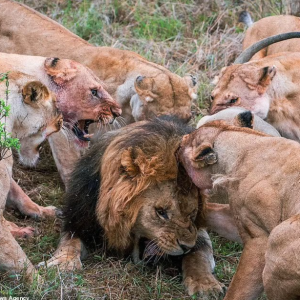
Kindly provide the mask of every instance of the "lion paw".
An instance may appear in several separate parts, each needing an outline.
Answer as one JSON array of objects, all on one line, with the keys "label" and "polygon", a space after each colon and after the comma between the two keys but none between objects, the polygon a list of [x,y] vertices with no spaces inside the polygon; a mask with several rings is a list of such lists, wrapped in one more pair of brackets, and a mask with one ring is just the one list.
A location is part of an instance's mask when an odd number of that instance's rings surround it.
[{"label": "lion paw", "polygon": [[82,268],[82,264],[80,258],[81,257],[75,256],[59,255],[57,256],[54,255],[53,257],[46,262],[41,262],[38,264],[38,268],[43,267],[47,267],[47,268],[55,266],[59,266],[59,269],[62,271],[72,271],[77,270]]},{"label": "lion paw", "polygon": [[187,289],[189,295],[191,296],[196,294],[200,300],[217,300],[222,299],[225,295],[226,289],[224,285],[216,280],[216,278],[212,275],[207,275],[207,273],[204,277],[204,275],[196,277],[197,276],[187,276],[184,281],[184,283]]},{"label": "lion paw", "polygon": [[33,237],[35,232],[35,229],[32,227],[22,227],[24,228],[19,227],[11,230],[11,234],[16,238],[26,238]]},{"label": "lion paw", "polygon": [[40,207],[41,215],[40,217],[43,218],[53,218],[55,217],[57,212],[57,208],[54,206],[49,206],[45,207]]}]

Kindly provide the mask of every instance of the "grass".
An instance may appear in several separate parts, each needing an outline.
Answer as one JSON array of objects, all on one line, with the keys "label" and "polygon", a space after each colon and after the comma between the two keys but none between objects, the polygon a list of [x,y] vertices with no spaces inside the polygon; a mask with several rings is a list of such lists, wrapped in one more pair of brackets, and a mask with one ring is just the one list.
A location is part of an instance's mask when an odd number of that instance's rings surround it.
[{"label": "grass", "polygon": [[[245,29],[238,21],[238,13],[246,9],[250,11],[254,20],[270,15],[289,12],[290,8],[281,0],[256,0],[250,1],[230,0],[205,0],[201,1],[191,0],[135,0],[82,0],[78,1],[64,0],[24,0],[20,1],[58,21],[72,31],[95,45],[110,46],[138,52],[149,60],[163,65],[180,75],[195,74],[199,81],[198,96],[198,103],[200,110],[200,117],[207,113],[208,101],[212,86],[211,82],[221,68],[231,63],[240,52]],[[66,274],[61,272],[56,268],[40,271],[45,281],[29,288],[21,278],[5,274],[0,276],[0,296],[26,296],[32,299],[131,299],[147,300],[152,299],[196,299],[187,295],[181,282],[181,275],[177,268],[169,265],[149,266],[134,265],[130,260],[107,256],[102,250],[96,253],[91,253],[85,262],[83,270]],[[36,169],[28,170],[16,164],[14,170],[14,175],[28,195],[39,204],[60,206],[64,189],[47,146],[42,155],[43,159]],[[20,241],[21,246],[34,264],[50,257],[57,247],[61,224],[59,220],[47,220],[39,222],[17,216],[15,212],[6,212],[6,217],[21,226],[33,226],[37,233],[34,238]],[[237,266],[242,249],[240,245],[232,243],[212,234],[216,265],[215,274],[219,280],[228,286]]]}]

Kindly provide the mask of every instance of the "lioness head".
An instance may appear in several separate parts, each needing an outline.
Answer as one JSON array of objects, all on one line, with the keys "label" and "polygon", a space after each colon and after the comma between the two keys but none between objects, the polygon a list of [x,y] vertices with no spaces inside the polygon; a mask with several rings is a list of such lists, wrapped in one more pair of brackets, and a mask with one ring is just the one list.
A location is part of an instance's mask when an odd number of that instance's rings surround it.
[{"label": "lioness head", "polygon": [[112,122],[114,118],[120,116],[121,110],[117,103],[108,93],[105,89],[103,83],[94,74],[90,69],[74,61],[66,59],[50,58],[46,58],[44,66],[46,72],[51,79],[55,91],[57,91],[57,104],[62,113],[63,113],[64,121],[73,125],[75,124],[74,132],[80,139],[85,140],[84,135],[87,134],[88,125],[93,122],[101,122],[105,124]]},{"label": "lioness head", "polygon": [[[218,138],[219,134],[225,131],[242,131],[242,132],[254,134],[262,136],[267,136],[265,133],[252,130],[253,126],[253,114],[249,111],[245,111],[237,115],[233,121],[234,126],[223,120],[217,120],[206,123],[190,134],[183,137],[178,154],[179,159],[188,173],[193,182],[202,190],[211,189],[213,186],[211,175],[219,159],[220,154],[224,160],[231,154],[225,151],[227,150],[221,152],[221,154],[215,151],[216,139]],[[230,142],[234,145],[234,141]]]},{"label": "lioness head", "polygon": [[271,99],[266,92],[272,80],[276,74],[276,66],[271,66],[261,67],[254,64],[251,64],[234,65],[224,68],[221,72],[219,80],[215,88],[211,94],[211,101],[212,101],[210,113],[214,114],[223,109],[234,106],[241,106],[257,115],[263,119],[266,118],[269,110]]},{"label": "lioness head", "polygon": [[[28,77],[27,75],[16,74],[13,72],[9,74],[10,93],[8,95],[8,101],[11,106],[11,114],[8,116],[12,124],[12,131],[11,133],[13,137],[19,138],[20,142],[19,158],[21,163],[30,166],[34,166],[39,158],[39,150],[40,146],[45,139],[53,133],[59,131],[62,125],[62,114],[57,110],[55,96],[39,81],[28,81]],[[3,87],[0,88],[3,92]]]},{"label": "lioness head", "polygon": [[149,77],[143,76],[139,76],[136,78],[134,86],[137,93],[131,99],[130,105],[131,105],[133,117],[136,121],[153,118],[153,116],[166,115],[176,115],[181,118],[187,120],[191,119],[191,112],[192,100],[196,98],[196,79],[192,76],[186,76],[182,78],[170,72],[160,72],[155,76]]}]

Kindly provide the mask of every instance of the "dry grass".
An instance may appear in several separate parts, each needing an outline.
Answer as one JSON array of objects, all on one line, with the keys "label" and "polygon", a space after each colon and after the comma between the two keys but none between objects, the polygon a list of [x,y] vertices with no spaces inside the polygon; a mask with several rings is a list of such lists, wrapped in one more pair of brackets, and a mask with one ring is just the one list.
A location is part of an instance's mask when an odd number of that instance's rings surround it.
[{"label": "dry grass", "polygon": [[[101,0],[80,0],[76,1],[56,0],[23,0],[22,2],[58,21],[71,30],[93,44],[110,46],[135,51],[152,61],[163,65],[181,75],[187,73],[196,75],[199,80],[199,105],[203,115],[206,111],[208,98],[212,87],[210,82],[222,67],[231,63],[241,50],[241,44],[244,34],[244,26],[238,23],[238,12],[248,9],[255,20],[268,15],[290,12],[286,1],[266,0],[241,1],[211,0],[158,1],[144,0],[133,1]],[[155,266],[134,266],[131,261],[107,256],[103,251],[89,255],[82,271],[64,275],[58,269],[40,270],[45,279],[44,285],[40,283],[27,288],[22,279],[5,275],[0,278],[0,296],[28,296],[32,299],[104,299],[196,299],[187,296],[181,283],[181,277],[177,267],[166,264]],[[36,169],[28,170],[16,164],[13,175],[30,197],[39,204],[60,206],[64,188],[59,178],[48,148],[42,152],[42,160]],[[36,228],[37,234],[34,238],[19,242],[34,264],[50,257],[58,244],[60,224],[60,220],[48,220],[40,222],[21,218],[12,212],[6,212],[7,218],[22,226],[31,226]],[[219,280],[228,285],[235,271],[242,248],[237,244],[228,242],[212,234],[217,266],[215,272]]]}]

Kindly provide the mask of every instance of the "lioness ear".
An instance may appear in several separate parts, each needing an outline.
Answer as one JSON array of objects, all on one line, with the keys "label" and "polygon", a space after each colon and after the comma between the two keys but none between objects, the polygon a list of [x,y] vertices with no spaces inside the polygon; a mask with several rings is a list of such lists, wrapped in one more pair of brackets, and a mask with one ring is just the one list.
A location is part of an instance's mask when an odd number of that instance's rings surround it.
[{"label": "lioness ear", "polygon": [[48,100],[50,97],[50,93],[47,87],[40,82],[38,81],[33,81],[28,83],[23,87],[22,92],[23,100],[25,103],[34,107],[38,107],[39,102],[43,100]]},{"label": "lioness ear", "polygon": [[73,65],[71,60],[65,59],[61,60],[58,58],[48,58],[45,60],[44,67],[46,72],[53,80],[57,85],[62,85],[76,76],[77,70]]},{"label": "lioness ear", "polygon": [[154,82],[153,78],[151,78],[143,76],[138,76],[135,81],[134,85],[137,92],[141,98],[147,102],[151,102],[154,100],[155,96],[152,92]]},{"label": "lioness ear", "polygon": [[265,67],[260,70],[261,76],[258,83],[258,90],[259,94],[263,94],[269,85],[276,74],[276,70],[277,70],[275,66],[270,67],[270,66],[266,67]]},{"label": "lioness ear", "polygon": [[197,78],[195,76],[189,75],[187,75],[183,77],[184,81],[185,81],[189,88],[189,90],[188,92],[192,100],[197,98]]},{"label": "lioness ear", "polygon": [[237,115],[234,119],[233,124],[234,126],[243,127],[247,127],[253,129],[254,115],[250,112],[252,111],[246,111]]},{"label": "lioness ear", "polygon": [[200,167],[206,167],[204,166],[215,164],[217,161],[217,155],[214,151],[211,144],[207,142],[208,143],[203,143],[198,147],[196,149],[193,154],[193,158],[192,156],[193,161],[197,162]]}]

